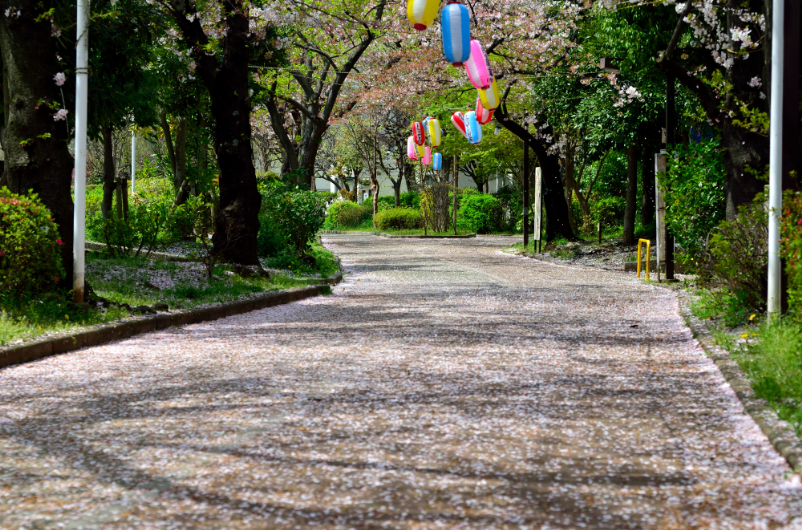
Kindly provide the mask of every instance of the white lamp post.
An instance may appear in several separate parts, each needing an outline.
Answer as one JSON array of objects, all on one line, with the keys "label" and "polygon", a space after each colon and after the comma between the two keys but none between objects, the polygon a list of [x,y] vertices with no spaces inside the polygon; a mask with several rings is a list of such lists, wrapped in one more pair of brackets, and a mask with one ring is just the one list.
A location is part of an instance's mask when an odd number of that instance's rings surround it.
[{"label": "white lamp post", "polygon": [[770,117],[769,202],[768,231],[768,277],[767,310],[770,318],[780,313],[781,293],[781,265],[779,253],[779,216],[782,210],[782,178],[783,128],[784,62],[784,36],[785,0],[773,0],[771,52],[772,57]]},{"label": "white lamp post", "polygon": [[80,303],[84,302],[85,270],[85,206],[86,184],[86,145],[87,123],[88,87],[88,22],[89,0],[78,0],[77,11],[76,83],[75,153],[74,184],[75,203],[74,208],[73,265],[73,284],[74,302]]}]

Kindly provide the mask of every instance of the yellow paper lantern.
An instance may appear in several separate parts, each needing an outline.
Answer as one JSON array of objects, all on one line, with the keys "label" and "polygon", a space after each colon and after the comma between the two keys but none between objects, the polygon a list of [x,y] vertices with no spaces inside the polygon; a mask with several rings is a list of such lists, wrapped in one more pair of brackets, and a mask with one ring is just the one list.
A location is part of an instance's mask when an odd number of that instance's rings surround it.
[{"label": "yellow paper lantern", "polygon": [[440,0],[408,0],[407,11],[408,18],[417,30],[422,31],[432,24],[437,16],[440,5]]},{"label": "yellow paper lantern", "polygon": [[494,110],[500,105],[500,98],[496,80],[494,77],[489,88],[485,90],[479,89],[478,91],[480,100],[483,107],[488,110]]}]

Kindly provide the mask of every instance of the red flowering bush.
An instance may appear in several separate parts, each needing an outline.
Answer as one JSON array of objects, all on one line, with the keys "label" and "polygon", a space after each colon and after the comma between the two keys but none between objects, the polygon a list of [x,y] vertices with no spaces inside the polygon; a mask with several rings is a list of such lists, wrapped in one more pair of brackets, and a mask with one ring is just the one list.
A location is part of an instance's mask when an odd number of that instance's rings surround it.
[{"label": "red flowering bush", "polygon": [[780,217],[781,229],[781,255],[785,260],[785,265],[788,277],[789,308],[799,311],[802,307],[802,193],[791,191],[785,191],[783,199],[783,211]]},{"label": "red flowering bush", "polygon": [[64,274],[60,257],[60,246],[64,244],[59,238],[57,226],[53,221],[48,210],[35,195],[23,196],[13,194],[6,188],[0,188],[0,294],[7,293],[16,296],[26,293],[32,294],[53,288]]}]

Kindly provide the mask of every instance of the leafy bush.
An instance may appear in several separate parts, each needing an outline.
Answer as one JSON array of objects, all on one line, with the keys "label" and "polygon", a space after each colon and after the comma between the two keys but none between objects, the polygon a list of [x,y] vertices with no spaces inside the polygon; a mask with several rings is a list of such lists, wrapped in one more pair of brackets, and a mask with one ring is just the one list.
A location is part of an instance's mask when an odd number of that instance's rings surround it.
[{"label": "leafy bush", "polygon": [[400,207],[410,208],[418,210],[420,209],[420,194],[413,192],[405,192],[400,195]]},{"label": "leafy bush", "polygon": [[788,278],[788,295],[789,309],[802,314],[802,193],[791,191],[786,191],[783,198],[783,211],[780,218],[781,226],[781,255],[785,260],[785,265]]},{"label": "leafy bush", "polygon": [[458,227],[478,233],[488,233],[500,230],[502,215],[501,202],[490,194],[477,194],[464,195],[458,210]]},{"label": "leafy bush", "polygon": [[53,221],[48,211],[35,194],[27,197],[10,193],[7,188],[0,188],[0,293],[10,293],[15,297],[27,292],[31,294],[52,289],[64,274],[60,256],[60,246],[64,244],[59,238],[57,225]]},{"label": "leafy bush", "polygon": [[596,223],[601,222],[603,227],[608,227],[622,224],[626,201],[621,197],[608,197],[599,200],[594,203],[591,208],[591,213]]},{"label": "leafy bush", "polygon": [[676,241],[686,252],[689,258],[696,259],[703,252],[709,237],[715,228],[725,217],[725,205],[724,188],[725,172],[719,139],[715,138],[698,143],[692,142],[687,146],[677,144],[667,158],[667,172],[662,178],[659,184],[667,207],[665,221],[668,228],[674,236]]},{"label": "leafy bush", "polygon": [[262,188],[262,202],[259,216],[260,228],[257,238],[258,253],[262,256],[275,256],[282,253],[298,257],[306,255],[325,219],[326,196],[315,192],[303,190],[297,187],[293,188],[280,183],[273,183]]},{"label": "leafy bush", "polygon": [[499,189],[494,196],[499,199],[503,212],[503,228],[506,230],[516,230],[519,223],[521,224],[521,231],[523,224],[523,193],[521,189],[513,185],[508,185]]},{"label": "leafy bush", "polygon": [[356,203],[348,201],[340,201],[333,204],[329,207],[328,214],[330,221],[330,225],[336,227],[357,227],[364,221],[371,218],[372,214],[372,207],[368,205],[361,206]]},{"label": "leafy bush", "polygon": [[375,220],[377,228],[384,230],[397,229],[395,230],[416,229],[423,227],[423,220],[419,211],[409,208],[393,208],[380,211],[376,214]]},{"label": "leafy bush", "polygon": [[99,212],[87,221],[87,231],[91,239],[105,243],[107,252],[111,257],[139,256],[143,251],[148,255],[158,243],[159,237],[171,218],[170,204],[163,201],[148,201],[138,198],[132,198],[128,215],[128,219],[104,218]]},{"label": "leafy bush", "polygon": [[388,196],[379,197],[377,201],[377,212],[391,209],[395,208],[394,201],[394,197]]},{"label": "leafy bush", "polygon": [[765,307],[766,295],[766,285],[768,225],[768,217],[763,205],[765,196],[760,193],[752,204],[739,207],[737,219],[721,222],[714,232],[706,249],[701,251],[697,267],[700,280],[722,283],[732,294],[740,299],[746,308],[761,309]]}]

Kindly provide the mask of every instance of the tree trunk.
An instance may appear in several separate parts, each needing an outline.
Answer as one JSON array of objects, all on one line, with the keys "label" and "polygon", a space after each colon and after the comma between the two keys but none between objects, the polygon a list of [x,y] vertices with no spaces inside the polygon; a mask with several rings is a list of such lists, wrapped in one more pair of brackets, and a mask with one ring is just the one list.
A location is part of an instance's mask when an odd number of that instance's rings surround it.
[{"label": "tree trunk", "polygon": [[[494,113],[495,121],[529,144],[537,156],[541,168],[543,201],[545,206],[547,222],[546,227],[546,235],[547,241],[551,241],[559,237],[563,237],[570,240],[575,240],[576,236],[572,230],[568,220],[568,212],[559,171],[559,160],[557,155],[549,154],[546,146],[528,132],[526,128],[509,118],[503,103]],[[550,135],[550,129],[548,128],[542,132]]]},{"label": "tree trunk", "polygon": [[635,224],[637,201],[637,151],[635,145],[630,145],[627,150],[627,173],[626,198],[623,228],[623,244],[635,244]]},{"label": "tree trunk", "polygon": [[249,93],[249,56],[250,28],[243,0],[227,0],[221,3],[226,27],[217,54],[209,54],[203,49],[210,42],[199,21],[195,4],[181,0],[170,0],[171,13],[183,36],[192,48],[192,55],[198,65],[197,70],[211,96],[211,113],[214,118],[215,148],[220,169],[219,185],[220,193],[213,237],[214,251],[226,261],[249,265],[259,265],[256,240],[259,229],[258,214],[262,198],[258,192],[252,154],[250,117],[251,105]]},{"label": "tree trunk", "polygon": [[566,155],[564,159],[564,165],[565,185],[564,190],[566,203],[568,211],[568,218],[571,229],[575,232],[577,228],[576,221],[573,214],[572,202],[573,190],[575,186],[574,171],[574,149],[569,147],[566,151]]},{"label": "tree trunk", "polygon": [[187,118],[178,116],[175,131],[175,142],[174,146],[175,154],[175,162],[173,178],[174,187],[177,193],[186,178],[187,159],[186,155],[187,135]]},{"label": "tree trunk", "polygon": [[655,169],[654,154],[648,144],[644,147],[641,172],[642,178],[642,193],[641,216],[641,222],[644,227],[655,223]]},{"label": "tree trunk", "polygon": [[103,196],[101,204],[101,212],[103,217],[107,219],[112,218],[112,211],[116,186],[115,181],[115,170],[113,154],[113,128],[105,124],[101,126],[103,137]]},{"label": "tree trunk", "polygon": [[176,187],[175,181],[176,167],[176,158],[173,145],[171,129],[164,110],[159,111],[160,122],[165,141],[165,145],[171,166],[171,172],[173,176],[174,183],[174,187]]},{"label": "tree trunk", "polygon": [[378,198],[380,186],[377,178],[375,173],[372,173],[370,177],[371,182],[372,198],[372,214],[374,221],[374,228],[376,227],[375,220],[376,215],[378,210]]},{"label": "tree trunk", "polygon": [[[52,0],[1,0],[0,11],[20,11],[20,17],[0,16],[0,52],[3,58],[4,104],[5,111],[2,133],[2,143],[5,150],[5,178],[11,192],[25,194],[36,193],[50,212],[58,227],[58,236],[64,244],[60,246],[62,264],[66,275],[60,279],[59,286],[72,288],[72,225],[73,209],[70,191],[73,160],[67,147],[69,141],[66,122],[53,120],[54,111],[47,105],[62,103],[61,92],[53,81],[53,75],[61,70],[56,60],[57,53],[66,53],[57,49],[55,40],[50,34],[50,19],[44,16],[46,11],[56,6]],[[66,85],[65,90],[75,90]]]},{"label": "tree trunk", "polygon": [[394,205],[396,208],[400,207],[400,199],[402,179],[400,177],[396,180],[392,180],[393,184],[394,194]]}]

